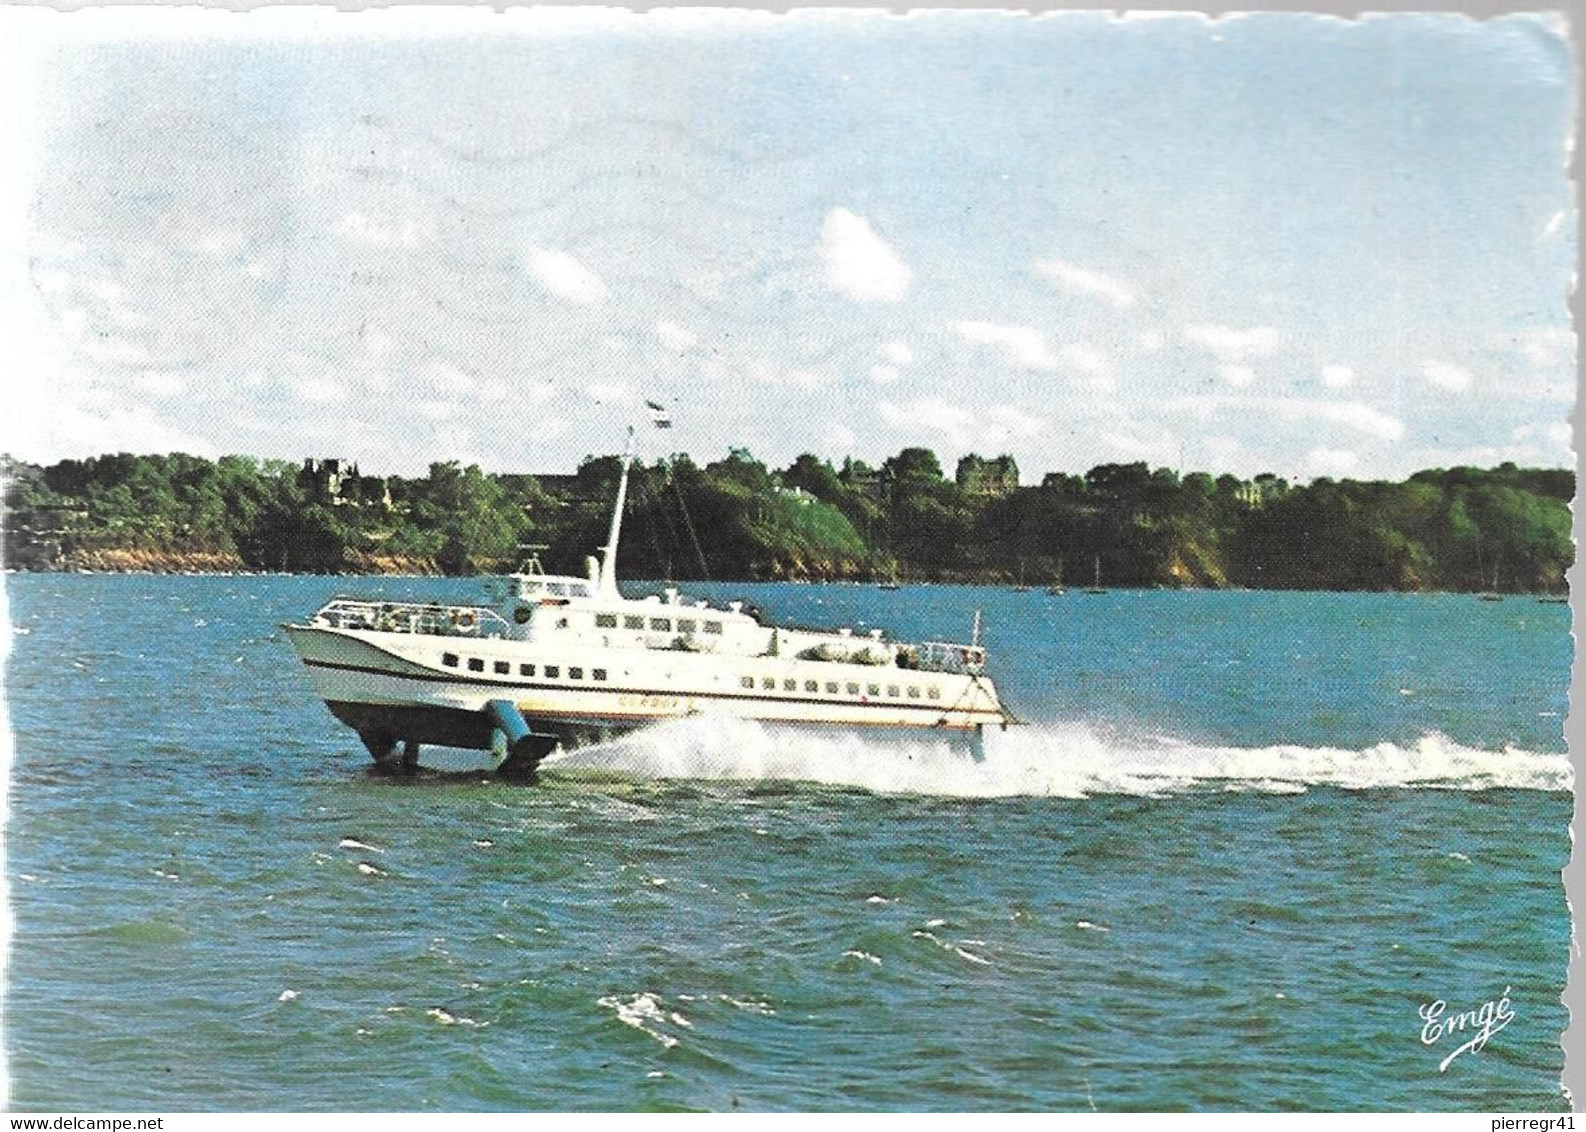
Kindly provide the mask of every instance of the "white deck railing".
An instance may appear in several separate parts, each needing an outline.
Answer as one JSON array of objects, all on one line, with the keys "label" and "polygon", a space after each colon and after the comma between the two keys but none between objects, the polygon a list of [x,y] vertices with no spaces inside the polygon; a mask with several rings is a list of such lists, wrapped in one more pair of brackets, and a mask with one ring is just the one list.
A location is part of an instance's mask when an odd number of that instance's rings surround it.
[{"label": "white deck railing", "polygon": [[338,597],[330,601],[315,614],[314,621],[336,628],[408,633],[437,636],[504,637],[514,634],[514,627],[496,612],[485,606],[385,601]]},{"label": "white deck railing", "polygon": [[932,641],[923,643],[915,647],[917,665],[920,670],[929,671],[976,674],[983,670],[985,662],[985,651],[983,647],[946,642]]}]

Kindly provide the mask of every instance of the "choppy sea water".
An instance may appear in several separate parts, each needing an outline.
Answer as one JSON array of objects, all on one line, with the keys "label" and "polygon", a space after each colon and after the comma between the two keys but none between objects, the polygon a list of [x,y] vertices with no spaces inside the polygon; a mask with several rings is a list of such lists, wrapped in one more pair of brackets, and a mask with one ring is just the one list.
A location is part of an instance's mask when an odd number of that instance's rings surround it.
[{"label": "choppy sea water", "polygon": [[[386,778],[314,698],[276,623],[308,613],[335,590],[466,595],[468,583],[385,579],[13,576],[6,581],[14,634],[5,685],[15,744],[5,862],[13,920],[4,1021],[11,1107],[42,1109],[1558,1109],[1569,919],[1561,883],[1573,782],[1562,739],[1571,649],[1568,606],[1444,596],[1129,592],[1095,596],[949,587],[735,586],[696,592],[750,598],[779,620],[884,624],[905,636],[965,637],[973,610],[984,609],[994,676],[1026,726],[992,735],[981,767],[927,742],[878,746],[841,734],[820,742],[695,719],[549,762],[540,787],[501,784],[475,772]],[[1441,999],[1450,1015],[1508,997],[1513,1021],[1438,1072],[1468,1033],[1424,1043],[1420,1007]]]}]

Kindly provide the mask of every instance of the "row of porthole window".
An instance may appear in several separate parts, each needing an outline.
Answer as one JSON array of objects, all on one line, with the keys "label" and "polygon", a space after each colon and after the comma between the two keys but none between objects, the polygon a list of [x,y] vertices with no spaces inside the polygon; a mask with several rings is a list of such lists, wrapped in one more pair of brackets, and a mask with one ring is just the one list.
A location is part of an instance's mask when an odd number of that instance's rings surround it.
[{"label": "row of porthole window", "polygon": [[[629,630],[665,632],[692,633],[700,631],[700,621],[692,618],[679,618],[674,621],[671,617],[649,617],[627,615],[622,618],[622,627]],[[617,628],[619,618],[614,614],[597,614],[595,618],[596,628]],[[722,622],[708,620],[703,622],[703,633],[718,635],[723,632]]]},{"label": "row of porthole window", "polygon": [[[767,676],[760,679],[760,689],[773,692],[777,687],[777,679]],[[817,694],[821,689],[821,682],[814,680],[804,680],[803,691]],[[799,680],[788,678],[782,681],[782,690],[788,692],[799,691]],[[883,687],[877,684],[867,684],[864,694],[869,697],[881,697]],[[745,675],[740,678],[741,688],[752,690],[757,686],[754,676]],[[886,695],[891,698],[901,698],[903,691],[899,685],[886,685]],[[846,685],[846,695],[857,696],[861,694],[861,684],[849,681]],[[827,681],[824,686],[826,694],[839,695],[840,684],[836,681]],[[927,686],[924,691],[925,697],[934,700],[940,699],[940,689],[936,686]],[[918,699],[922,694],[920,686],[907,686],[907,698]]]},{"label": "row of porthole window", "polygon": [[[562,670],[560,665],[544,665],[539,674],[548,679],[561,679]],[[491,663],[493,672],[499,675],[512,675],[512,665],[506,661],[497,660]],[[532,663],[518,664],[518,676],[531,678],[537,676],[537,665]],[[467,670],[474,672],[485,672],[485,660],[471,656],[466,662]],[[581,680],[585,678],[585,668],[570,665],[566,671],[566,679]],[[459,667],[461,660],[457,654],[448,652],[442,655],[442,664],[449,667]],[[594,668],[589,670],[589,678],[595,681],[607,682],[608,674],[605,668]]]}]

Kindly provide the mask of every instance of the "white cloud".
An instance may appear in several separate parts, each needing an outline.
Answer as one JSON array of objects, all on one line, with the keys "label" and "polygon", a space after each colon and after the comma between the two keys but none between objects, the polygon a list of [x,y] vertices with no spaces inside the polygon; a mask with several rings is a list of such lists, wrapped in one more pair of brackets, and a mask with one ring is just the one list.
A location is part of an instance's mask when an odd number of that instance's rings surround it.
[{"label": "white cloud", "polygon": [[92,281],[87,287],[88,292],[101,302],[110,305],[115,305],[125,295],[125,288],[117,281],[106,279]]},{"label": "white cloud", "polygon": [[1058,358],[1063,366],[1091,375],[1104,375],[1110,372],[1112,367],[1111,357],[1104,351],[1088,343],[1066,343],[1058,350]]},{"label": "white cloud", "polygon": [[459,394],[472,392],[476,387],[475,379],[456,365],[440,359],[435,359],[426,363],[421,369],[419,375],[430,387],[444,391]]},{"label": "white cloud", "polygon": [[1033,328],[1003,325],[974,321],[962,321],[952,324],[952,329],[967,341],[974,344],[999,347],[1005,350],[1013,362],[1023,368],[1035,370],[1055,370],[1059,364],[1058,358],[1049,350],[1044,335]]},{"label": "white cloud", "polygon": [[273,256],[264,256],[249,261],[241,269],[243,275],[252,280],[259,281],[275,278],[279,272],[280,264],[279,257]]},{"label": "white cloud", "polygon": [[246,246],[246,236],[241,232],[234,230],[215,230],[205,234],[196,241],[195,248],[206,256],[219,259],[230,258]]},{"label": "white cloud", "polygon": [[1254,383],[1256,374],[1249,366],[1225,364],[1220,367],[1220,373],[1229,386],[1237,388],[1247,387]]},{"label": "white cloud", "polygon": [[139,366],[151,364],[154,359],[148,347],[142,343],[112,338],[87,338],[80,345],[81,352],[92,360],[103,364],[123,366]]},{"label": "white cloud", "polygon": [[[14,456],[46,464],[61,459],[64,453],[101,454],[115,452],[155,453],[181,452],[212,459],[219,453],[211,442],[180,429],[154,415],[145,405],[122,405],[100,413],[70,402],[57,394],[37,399],[36,404],[20,406],[20,420],[10,431],[9,445]],[[15,412],[19,407],[14,403],[9,406]]]},{"label": "white cloud", "polygon": [[1573,443],[1573,428],[1568,422],[1560,421],[1545,425],[1535,424],[1520,425],[1511,430],[1511,439],[1517,443],[1524,443],[1540,440],[1559,449],[1569,450]]},{"label": "white cloud", "polygon": [[178,375],[163,371],[151,371],[140,374],[134,381],[140,390],[153,397],[164,399],[178,396],[187,391],[187,382]]},{"label": "white cloud", "polygon": [[1144,460],[1152,464],[1163,466],[1175,466],[1181,454],[1181,445],[1178,436],[1168,429],[1148,425],[1126,418],[1115,427],[1103,431],[1097,436],[1098,462],[1107,460],[1120,461]]},{"label": "white cloud", "polygon": [[912,275],[911,270],[873,230],[866,219],[839,206],[828,211],[822,226],[819,254],[824,268],[824,280],[829,287],[855,300],[863,302],[897,302],[907,294]]},{"label": "white cloud", "polygon": [[450,402],[430,400],[416,403],[413,407],[419,414],[427,419],[438,422],[452,419],[456,414],[456,406]]},{"label": "white cloud", "polygon": [[300,400],[317,404],[329,404],[346,398],[346,390],[342,385],[331,379],[323,377],[311,377],[299,381],[295,387],[295,393]]},{"label": "white cloud", "polygon": [[517,398],[532,406],[539,406],[551,401],[557,397],[559,391],[553,383],[545,381],[539,381],[519,389],[515,394]]},{"label": "white cloud", "polygon": [[362,339],[364,349],[369,356],[379,358],[388,354],[395,343],[395,339],[376,325],[367,324],[361,328],[360,335]]},{"label": "white cloud", "polygon": [[637,399],[632,387],[628,383],[612,382],[596,382],[585,385],[583,392],[590,398],[603,405],[624,404],[637,406]]},{"label": "white cloud", "polygon": [[1038,434],[1046,428],[1046,421],[1015,406],[1003,404],[970,409],[934,395],[904,404],[885,400],[876,402],[877,413],[885,423],[895,429],[916,435],[922,430],[939,433],[956,449],[969,449],[996,446],[1014,438],[1025,438]]},{"label": "white cloud", "polygon": [[932,397],[904,405],[885,400],[877,402],[876,408],[883,421],[895,429],[913,431],[921,428],[945,434],[952,443],[961,447],[971,444],[976,418],[967,409],[950,403],[940,398]]},{"label": "white cloud", "polygon": [[829,383],[830,375],[811,369],[791,368],[766,358],[753,358],[740,364],[731,373],[732,379],[738,382],[748,380],[777,389],[792,389],[812,391]]},{"label": "white cloud", "polygon": [[528,255],[527,270],[543,288],[555,296],[570,302],[586,305],[598,304],[607,297],[608,291],[600,277],[572,256],[560,250],[543,248],[530,248]]},{"label": "white cloud", "polygon": [[1011,436],[1024,438],[1039,434],[1046,426],[1046,421],[1042,418],[1011,405],[996,405],[985,410],[985,418],[995,428],[1001,428]]},{"label": "white cloud", "polygon": [[140,312],[127,307],[116,306],[109,309],[106,313],[110,320],[123,329],[137,329],[147,326],[150,320],[147,316]]},{"label": "white cloud", "polygon": [[895,366],[877,365],[871,368],[869,372],[870,379],[877,384],[889,384],[897,382],[902,374]]},{"label": "white cloud", "polygon": [[63,335],[69,339],[80,339],[86,334],[88,322],[87,312],[78,307],[62,307],[56,312],[58,324]]},{"label": "white cloud", "polygon": [[1307,416],[1343,426],[1385,441],[1398,441],[1406,435],[1403,422],[1361,401],[1339,403],[1302,401],[1295,401],[1293,411],[1302,416]]},{"label": "white cloud", "polygon": [[1096,392],[1110,392],[1115,388],[1113,359],[1109,353],[1088,343],[1065,343],[1057,352],[1058,360],[1062,367],[1085,377],[1085,386]]},{"label": "white cloud", "polygon": [[1149,353],[1154,353],[1163,349],[1166,343],[1166,336],[1159,330],[1147,330],[1140,332],[1137,336],[1137,341],[1141,349]]},{"label": "white cloud", "polygon": [[1563,225],[1567,215],[1566,210],[1558,210],[1550,216],[1543,226],[1537,239],[1545,239],[1557,233]]},{"label": "white cloud", "polygon": [[1549,368],[1567,362],[1571,356],[1574,336],[1568,329],[1553,327],[1537,327],[1518,332],[1509,339],[1511,346],[1532,366],[1538,368]]},{"label": "white cloud", "polygon": [[1347,450],[1320,448],[1309,450],[1305,458],[1305,467],[1310,474],[1319,476],[1338,477],[1347,476],[1357,468],[1359,461],[1357,453]]},{"label": "white cloud", "polygon": [[1037,260],[1031,267],[1035,273],[1055,283],[1066,293],[1098,297],[1121,309],[1134,305],[1137,297],[1133,288],[1124,281],[1055,259]]},{"label": "white cloud", "polygon": [[670,320],[659,320],[655,326],[655,333],[665,348],[680,353],[685,352],[697,344],[698,340],[696,335],[678,323]]},{"label": "white cloud", "polygon": [[1452,392],[1463,392],[1470,388],[1472,377],[1468,370],[1455,364],[1438,361],[1429,361],[1424,363],[1420,371],[1422,378],[1434,387]]},{"label": "white cloud", "polygon": [[1320,374],[1323,385],[1331,389],[1340,389],[1345,388],[1353,384],[1355,380],[1355,372],[1351,367],[1334,364],[1321,366]]},{"label": "white cloud", "polygon": [[1248,418],[1265,416],[1293,423],[1314,422],[1331,423],[1385,442],[1396,442],[1405,436],[1405,426],[1401,421],[1361,401],[1339,402],[1315,398],[1256,397],[1211,394],[1184,396],[1169,400],[1163,407],[1170,414],[1187,415],[1204,422],[1222,413],[1233,413]]},{"label": "white cloud", "polygon": [[913,351],[906,343],[899,341],[894,341],[885,344],[878,348],[878,354],[887,362],[895,366],[905,366],[912,363],[915,356]]},{"label": "white cloud", "polygon": [[45,294],[58,294],[66,292],[73,287],[74,282],[72,274],[60,268],[48,267],[39,267],[33,273],[33,281],[38,290]]},{"label": "white cloud", "polygon": [[857,439],[856,433],[847,425],[835,421],[828,423],[823,436],[824,443],[828,450],[844,454],[852,451]]},{"label": "white cloud", "polygon": [[1276,351],[1282,338],[1276,328],[1266,327],[1239,329],[1213,324],[1190,324],[1183,329],[1187,341],[1206,348],[1222,363],[1236,365],[1269,355]]},{"label": "white cloud", "polygon": [[378,247],[412,247],[429,242],[432,236],[431,227],[427,222],[411,217],[378,218],[362,212],[354,211],[345,214],[330,230],[351,242]]}]

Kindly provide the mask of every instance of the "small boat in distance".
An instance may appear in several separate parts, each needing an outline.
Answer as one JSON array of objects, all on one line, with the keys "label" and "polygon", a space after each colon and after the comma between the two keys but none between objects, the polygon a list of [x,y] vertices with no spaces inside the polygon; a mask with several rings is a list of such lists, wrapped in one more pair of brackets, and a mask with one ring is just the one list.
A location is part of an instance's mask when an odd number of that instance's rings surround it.
[{"label": "small boat in distance", "polygon": [[[1500,602],[1504,600],[1503,596],[1498,590],[1498,566],[1495,561],[1493,570],[1492,585],[1490,589],[1483,590],[1477,594],[1478,600],[1485,602]],[[1478,571],[1478,582],[1484,584],[1486,579],[1482,566],[1480,532],[1477,528],[1475,538],[1475,543]]]},{"label": "small boat in distance", "polygon": [[1109,591],[1101,585],[1101,575],[1100,562],[1099,555],[1095,557],[1094,570],[1094,580],[1092,585],[1084,588],[1083,593],[1090,595],[1096,595],[1105,594]]},{"label": "small boat in distance", "polygon": [[877,629],[815,629],[771,624],[743,601],[716,608],[666,587],[661,594],[630,598],[618,592],[617,551],[632,459],[630,432],[608,536],[599,558],[587,558],[587,576],[547,575],[533,557],[520,572],[494,581],[488,602],[423,602],[335,596],[304,622],[281,626],[334,717],[354,729],[376,763],[415,766],[423,743],[491,752],[498,772],[532,781],[538,764],[553,752],[597,742],[661,721],[703,715],[798,727],[832,728],[869,734],[946,734],[980,762],[984,726],[1012,723],[987,672],[977,612],[971,642],[899,642]]}]

